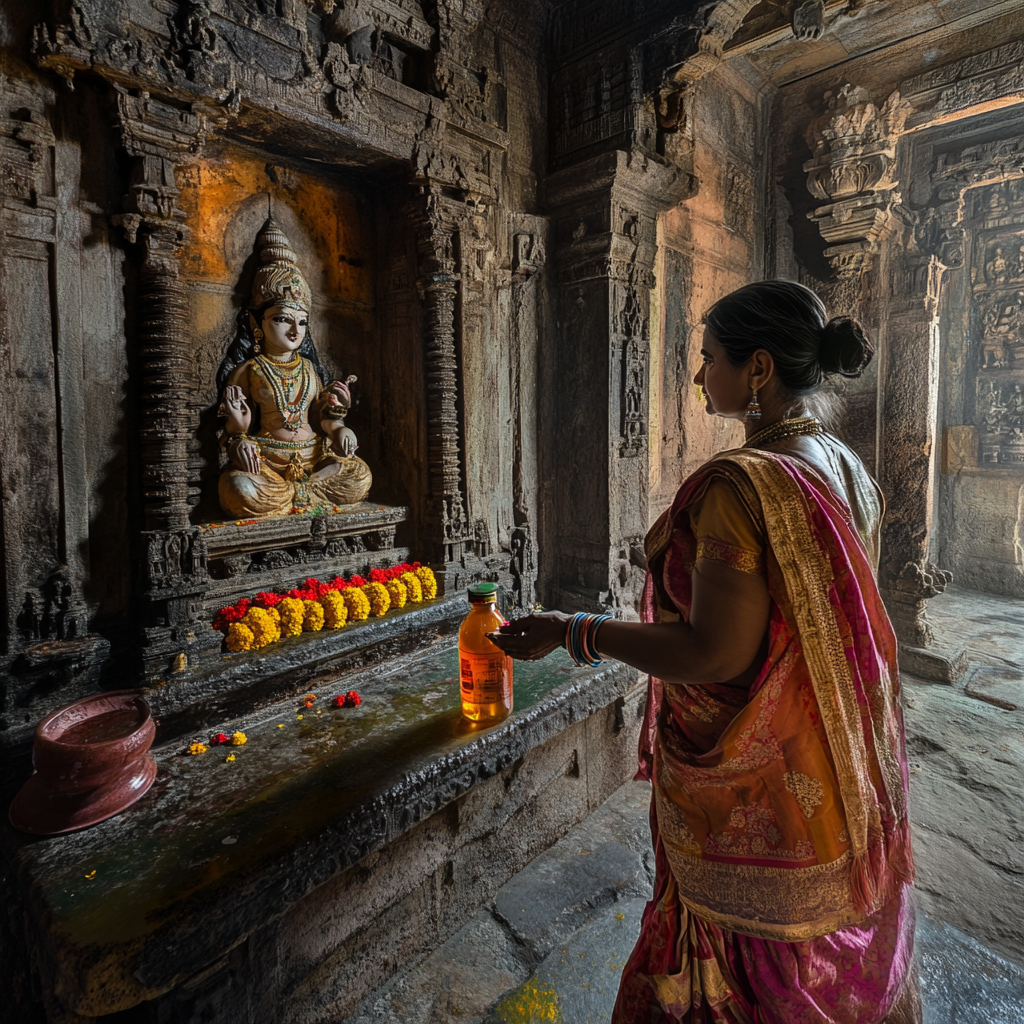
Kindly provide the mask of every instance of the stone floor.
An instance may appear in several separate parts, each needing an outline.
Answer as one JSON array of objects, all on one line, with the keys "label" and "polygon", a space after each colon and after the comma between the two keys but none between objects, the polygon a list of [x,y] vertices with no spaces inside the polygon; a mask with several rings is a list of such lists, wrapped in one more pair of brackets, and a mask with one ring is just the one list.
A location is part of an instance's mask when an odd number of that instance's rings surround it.
[{"label": "stone floor", "polygon": [[[646,783],[628,783],[567,836],[512,879],[440,949],[398,975],[362,1003],[346,1024],[531,1024],[544,1021],[585,1024],[609,1021],[621,971],[638,934],[640,917],[651,890],[653,868],[647,819],[650,791]],[[1024,1018],[1024,972],[957,929],[920,914],[917,937],[926,1024],[1019,1024]]]},{"label": "stone floor", "polygon": [[[1024,601],[954,590],[932,602],[931,617],[940,636],[966,647],[973,669],[959,688],[906,679],[905,693],[920,908],[917,941],[926,1024],[1021,1024],[1024,1020],[1024,723]],[[653,867],[647,818],[649,787],[630,782],[572,832],[514,877],[439,950],[403,971],[362,1003],[346,1024],[521,1024],[544,1021],[584,1024],[609,1020],[621,970],[638,933],[640,916],[651,889]]]}]

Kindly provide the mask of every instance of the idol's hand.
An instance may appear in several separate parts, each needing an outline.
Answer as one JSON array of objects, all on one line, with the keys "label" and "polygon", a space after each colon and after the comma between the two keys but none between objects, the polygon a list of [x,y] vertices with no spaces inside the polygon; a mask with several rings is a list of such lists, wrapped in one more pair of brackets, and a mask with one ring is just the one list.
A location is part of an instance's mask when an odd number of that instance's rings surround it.
[{"label": "idol's hand", "polygon": [[517,660],[537,660],[546,656],[563,644],[569,616],[560,612],[551,611],[531,614],[518,618],[487,635],[492,642],[508,655]]},{"label": "idol's hand", "polygon": [[228,421],[228,430],[232,433],[244,433],[248,431],[251,421],[251,411],[241,387],[234,385],[229,385],[225,389],[222,403],[219,410],[219,415],[223,415]]},{"label": "idol's hand", "polygon": [[242,438],[234,442],[234,449],[232,453],[232,458],[236,465],[245,471],[255,475],[260,475],[259,447],[252,440]]},{"label": "idol's hand", "polygon": [[358,447],[357,438],[353,431],[347,427],[342,427],[333,431],[331,435],[332,448],[336,454],[344,458],[348,458],[354,455]]},{"label": "idol's hand", "polygon": [[346,412],[351,406],[351,395],[348,383],[357,381],[354,376],[349,376],[344,382],[336,380],[331,382],[326,388],[328,405],[333,409],[343,408]]}]

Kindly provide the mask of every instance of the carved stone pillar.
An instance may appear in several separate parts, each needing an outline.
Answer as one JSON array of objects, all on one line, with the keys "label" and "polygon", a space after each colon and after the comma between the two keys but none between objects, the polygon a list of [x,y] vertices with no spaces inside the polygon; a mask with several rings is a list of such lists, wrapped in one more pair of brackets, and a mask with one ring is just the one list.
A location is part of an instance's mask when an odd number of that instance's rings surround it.
[{"label": "carved stone pillar", "polygon": [[190,482],[190,459],[196,425],[192,401],[197,390],[187,294],[178,259],[188,237],[184,211],[177,204],[179,193],[175,180],[175,164],[199,150],[207,130],[204,116],[159,102],[145,94],[133,95],[118,91],[117,106],[124,148],[134,159],[129,190],[118,218],[130,243],[139,248],[137,318],[139,379],[139,462],[144,522],[142,544],[145,647],[142,654],[148,675],[184,672],[200,658],[218,652],[221,638],[203,622],[202,596],[208,584],[205,541],[188,519],[199,489]]},{"label": "carved stone pillar", "polygon": [[421,195],[413,205],[412,216],[416,226],[420,274],[418,285],[425,307],[423,328],[427,399],[427,446],[429,473],[428,526],[424,540],[432,546],[432,560],[450,565],[460,559],[471,542],[466,518],[461,463],[461,434],[458,409],[459,379],[455,331],[455,307],[460,277],[457,271],[458,222],[439,186],[423,185]]},{"label": "carved stone pillar", "polygon": [[175,181],[175,162],[200,147],[204,133],[203,118],[148,98],[119,92],[117,101],[124,148],[134,159],[129,192],[119,219],[130,242],[141,247],[138,301],[142,408],[140,423],[143,501],[146,529],[178,529],[186,527],[198,492],[189,489],[188,450],[194,426],[188,413],[196,387],[191,349],[187,297],[179,266],[179,254],[188,237],[184,211],[177,206],[179,193]]},{"label": "carved stone pillar", "polygon": [[894,290],[885,313],[884,356],[880,380],[879,480],[888,501],[883,528],[879,583],[900,644],[900,665],[906,672],[954,683],[966,669],[965,654],[938,646],[926,613],[926,601],[943,592],[953,576],[930,562],[937,495],[938,415],[940,351],[939,314],[943,279],[949,265],[963,261],[956,245],[944,245],[941,254],[947,262],[920,245],[926,238],[920,229],[904,251],[892,255],[886,274]]},{"label": "carved stone pillar", "polygon": [[556,430],[544,441],[550,448],[546,464],[557,467],[553,537],[548,535],[548,549],[558,564],[546,574],[553,581],[551,601],[565,608],[619,608],[632,617],[644,578],[636,552],[647,529],[648,453],[648,383],[650,290],[654,285],[657,214],[694,193],[694,178],[667,165],[616,150],[550,176],[546,200],[555,220],[555,262],[558,286],[557,386],[560,394]]}]

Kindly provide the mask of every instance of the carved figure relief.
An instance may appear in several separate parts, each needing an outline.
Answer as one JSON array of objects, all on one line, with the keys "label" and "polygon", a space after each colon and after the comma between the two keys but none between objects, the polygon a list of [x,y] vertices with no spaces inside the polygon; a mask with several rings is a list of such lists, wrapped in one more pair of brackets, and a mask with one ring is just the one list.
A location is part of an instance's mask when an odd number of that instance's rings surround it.
[{"label": "carved figure relief", "polygon": [[326,377],[307,329],[312,294],[296,264],[296,256],[280,228],[268,218],[255,242],[259,263],[254,280],[251,306],[240,315],[237,334],[218,372],[225,429],[222,441],[230,462],[220,477],[219,494],[222,508],[230,517],[262,517],[359,502],[367,496],[372,478],[368,465],[354,455],[358,446],[355,434],[344,423],[352,402],[349,386],[356,378],[322,384]]},{"label": "carved figure relief", "polygon": [[806,0],[794,10],[792,21],[793,32],[796,38],[803,41],[817,40],[823,35],[825,11],[823,0]]},{"label": "carved figure relief", "polygon": [[973,213],[974,253],[972,270],[973,304],[971,343],[976,357],[975,420],[980,440],[980,464],[985,465],[1024,465],[1024,222],[1024,191],[1017,180],[975,190],[969,207]]}]

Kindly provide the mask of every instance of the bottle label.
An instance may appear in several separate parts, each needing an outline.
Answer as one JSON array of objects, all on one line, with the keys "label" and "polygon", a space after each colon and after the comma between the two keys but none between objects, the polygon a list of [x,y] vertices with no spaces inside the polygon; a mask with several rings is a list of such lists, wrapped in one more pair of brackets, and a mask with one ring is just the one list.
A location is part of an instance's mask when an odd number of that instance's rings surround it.
[{"label": "bottle label", "polygon": [[460,651],[460,677],[462,698],[468,702],[478,704],[510,703],[511,693],[511,681],[507,656],[501,653],[487,654],[478,654]]}]

